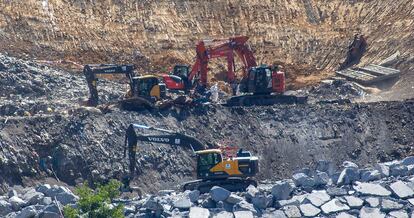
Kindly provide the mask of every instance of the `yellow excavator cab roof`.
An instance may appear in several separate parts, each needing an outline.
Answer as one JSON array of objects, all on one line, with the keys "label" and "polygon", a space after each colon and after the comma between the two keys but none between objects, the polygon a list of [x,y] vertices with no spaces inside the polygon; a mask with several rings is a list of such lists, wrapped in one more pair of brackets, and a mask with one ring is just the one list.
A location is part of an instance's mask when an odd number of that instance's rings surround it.
[{"label": "yellow excavator cab roof", "polygon": [[217,153],[221,153],[223,152],[219,149],[205,149],[207,150],[196,151],[195,153],[198,155],[202,154]]}]

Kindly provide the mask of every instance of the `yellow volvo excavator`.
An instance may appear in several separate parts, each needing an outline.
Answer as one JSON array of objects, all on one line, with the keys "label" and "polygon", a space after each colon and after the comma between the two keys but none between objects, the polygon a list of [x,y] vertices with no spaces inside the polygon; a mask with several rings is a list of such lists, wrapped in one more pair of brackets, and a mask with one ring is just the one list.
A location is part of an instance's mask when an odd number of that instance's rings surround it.
[{"label": "yellow volvo excavator", "polygon": [[[246,189],[250,185],[257,186],[257,182],[252,179],[258,172],[258,157],[252,156],[250,152],[241,150],[235,151],[234,147],[225,147],[214,149],[206,149],[202,143],[194,137],[164,129],[135,124],[131,124],[126,131],[125,142],[124,157],[126,157],[126,152],[128,149],[129,161],[129,175],[125,185],[129,187],[129,182],[135,177],[136,154],[139,140],[141,142],[161,143],[176,146],[181,146],[192,150],[195,154],[197,158],[197,169],[196,167],[197,180],[190,181],[183,184],[183,190],[198,190],[203,193],[207,192],[214,186],[220,186],[231,191],[238,191]],[[161,132],[163,133],[158,135],[145,134],[135,131],[139,129],[143,129]]]},{"label": "yellow volvo excavator", "polygon": [[126,95],[125,99],[120,102],[122,106],[126,109],[134,109],[135,107],[148,106],[152,106],[155,102],[160,100],[166,96],[166,91],[165,84],[161,82],[159,78],[155,75],[151,75],[137,76],[134,71],[135,69],[134,65],[124,65],[104,64],[94,65],[90,64],[84,66],[83,72],[85,76],[88,86],[90,94],[87,104],[90,106],[97,106],[99,102],[99,97],[98,93],[97,84],[98,80],[97,75],[104,74],[119,74],[124,75],[128,78],[129,84],[129,90]]}]

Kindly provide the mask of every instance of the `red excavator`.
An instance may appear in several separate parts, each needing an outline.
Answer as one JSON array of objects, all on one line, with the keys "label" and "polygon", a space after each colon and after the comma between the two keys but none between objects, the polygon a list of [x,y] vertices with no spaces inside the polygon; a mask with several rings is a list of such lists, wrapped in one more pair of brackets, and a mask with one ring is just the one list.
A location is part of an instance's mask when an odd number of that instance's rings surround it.
[{"label": "red excavator", "polygon": [[305,103],[307,98],[288,95],[282,95],[285,91],[285,74],[276,68],[265,65],[257,66],[256,60],[251,50],[246,43],[249,37],[244,36],[240,36],[227,39],[203,40],[198,43],[196,49],[196,60],[191,69],[188,65],[176,65],[171,73],[163,75],[164,81],[168,90],[182,90],[187,91],[198,85],[203,88],[207,88],[208,63],[211,59],[224,57],[227,61],[227,76],[226,81],[231,84],[233,90],[233,94],[236,94],[237,86],[235,72],[235,56],[237,55],[243,64],[242,70],[243,75],[239,84],[239,91],[247,94],[238,96],[234,96],[228,100],[226,105],[231,106],[268,105],[278,103]]}]

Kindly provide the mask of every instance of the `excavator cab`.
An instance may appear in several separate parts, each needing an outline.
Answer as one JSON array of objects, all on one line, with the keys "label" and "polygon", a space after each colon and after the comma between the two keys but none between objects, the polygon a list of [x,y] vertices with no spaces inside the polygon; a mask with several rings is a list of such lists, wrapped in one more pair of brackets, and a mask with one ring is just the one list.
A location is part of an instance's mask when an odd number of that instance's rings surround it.
[{"label": "excavator cab", "polygon": [[233,156],[229,156],[225,155],[221,149],[208,149],[196,152],[197,158],[197,179],[223,179],[231,177],[250,177],[255,175],[258,171],[258,161],[257,157],[251,156],[250,152],[240,152]]},{"label": "excavator cab", "polygon": [[160,82],[159,78],[153,75],[147,75],[143,76],[135,77],[132,78],[133,86],[133,90],[132,92],[134,97],[144,97],[148,98],[153,102],[157,101],[165,97],[166,93],[166,89],[164,84]]},{"label": "excavator cab", "polygon": [[191,83],[189,79],[190,69],[191,68],[187,65],[175,65],[173,69],[170,73],[171,74],[164,74],[163,77],[165,83],[167,88],[171,90],[182,90],[187,91],[191,88]]},{"label": "excavator cab", "polygon": [[248,72],[247,90],[243,91],[256,94],[269,94],[274,92],[279,93],[283,93],[285,90],[285,76],[283,72],[277,70],[277,68],[272,69],[272,68],[266,65],[261,65],[263,66],[255,67],[251,68]]}]

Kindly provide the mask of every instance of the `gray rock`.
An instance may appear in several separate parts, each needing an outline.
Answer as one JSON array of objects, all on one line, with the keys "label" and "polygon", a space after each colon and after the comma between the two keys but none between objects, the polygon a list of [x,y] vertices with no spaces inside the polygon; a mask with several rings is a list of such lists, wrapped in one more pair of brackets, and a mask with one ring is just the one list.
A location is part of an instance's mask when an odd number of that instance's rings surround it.
[{"label": "gray rock", "polygon": [[343,169],[337,181],[338,186],[339,185],[344,185],[351,184],[355,181],[357,181],[361,178],[359,176],[359,172],[358,168],[350,167]]},{"label": "gray rock", "polygon": [[189,218],[209,218],[210,214],[209,210],[204,208],[198,207],[191,207],[190,210],[189,214]]},{"label": "gray rock", "polygon": [[292,199],[286,200],[282,200],[278,201],[275,203],[275,207],[283,207],[289,205],[293,205],[298,206],[306,199],[309,194],[304,194],[302,195],[296,195],[291,198]]},{"label": "gray rock", "polygon": [[38,186],[36,189],[36,191],[40,192],[47,196],[48,196],[48,194],[52,188],[49,184],[45,184]]},{"label": "gray rock", "polygon": [[296,186],[301,187],[307,188],[311,188],[315,185],[315,181],[307,175],[303,173],[297,173],[293,175],[293,180]]},{"label": "gray rock", "polygon": [[303,215],[303,216],[308,217],[314,217],[318,215],[321,211],[320,209],[316,207],[311,204],[301,204],[300,207],[299,207]]},{"label": "gray rock", "polygon": [[258,189],[254,186],[253,185],[249,185],[246,189],[246,195],[245,195],[247,200],[249,200],[249,201],[253,199],[256,195],[260,193]]},{"label": "gray rock", "polygon": [[41,214],[40,212],[39,218],[61,218],[61,217],[58,213],[50,212],[42,212]]},{"label": "gray rock", "polygon": [[289,199],[294,187],[287,181],[279,181],[272,187],[272,191],[271,192],[275,200],[285,200]]},{"label": "gray rock", "polygon": [[345,199],[347,204],[348,204],[350,208],[357,208],[357,209],[361,208],[364,202],[363,200],[357,197],[353,196],[344,196],[343,198]]},{"label": "gray rock", "polygon": [[220,201],[224,201],[230,196],[231,192],[223,188],[218,186],[215,186],[211,188],[210,192],[209,192],[212,199],[217,202]]},{"label": "gray rock", "polygon": [[136,211],[136,207],[133,205],[125,205],[124,208],[124,214],[128,214],[135,213]]},{"label": "gray rock", "polygon": [[380,185],[378,184],[364,183],[356,182],[356,185],[353,186],[354,190],[362,194],[363,195],[383,196],[390,196],[391,194],[392,193]]},{"label": "gray rock", "polygon": [[262,194],[258,195],[256,195],[252,200],[252,204],[256,207],[260,209],[264,209],[271,205],[272,205],[273,201],[273,196],[271,195],[266,196]]},{"label": "gray rock", "polygon": [[410,198],[412,199],[408,199],[409,203],[412,205],[414,205],[414,198]]},{"label": "gray rock", "polygon": [[56,204],[50,204],[43,208],[43,212],[49,212],[58,213],[58,214],[60,213],[59,208]]},{"label": "gray rock", "polygon": [[397,211],[393,211],[388,214],[390,217],[395,218],[407,218],[409,217],[407,212],[403,210],[399,210]]},{"label": "gray rock", "polygon": [[212,216],[214,218],[232,218],[234,217],[232,212],[222,211],[220,212],[219,213]]},{"label": "gray rock", "polygon": [[244,198],[232,193],[225,201],[226,202],[232,204],[236,204],[244,200]]},{"label": "gray rock", "polygon": [[404,205],[390,199],[385,199],[385,198],[381,200],[381,210],[385,212],[394,211],[392,210],[397,210],[401,209]]},{"label": "gray rock", "polygon": [[287,218],[287,217],[283,211],[280,210],[276,210],[271,212],[266,211],[263,213],[262,218]]},{"label": "gray rock", "polygon": [[321,172],[325,172],[329,174],[327,175],[332,175],[335,171],[335,167],[333,163],[331,161],[323,160],[319,160],[317,164],[316,170]]},{"label": "gray rock", "polygon": [[332,200],[328,202],[321,206],[321,208],[324,214],[338,213],[339,212],[350,210],[350,207],[347,205],[343,203],[337,199],[332,199]]},{"label": "gray rock", "polygon": [[362,182],[366,182],[373,181],[381,179],[381,173],[377,170],[372,170],[370,171],[366,171],[362,173],[361,174],[361,180]]},{"label": "gray rock", "polygon": [[189,198],[188,197],[184,197],[179,199],[175,201],[174,201],[173,205],[175,208],[184,209],[189,209],[192,205],[192,204]]},{"label": "gray rock", "polygon": [[0,216],[5,216],[7,214],[12,212],[12,205],[8,202],[4,200],[0,200]]},{"label": "gray rock", "polygon": [[291,218],[296,217],[302,217],[301,214],[300,210],[298,209],[299,208],[293,205],[291,205],[283,207],[283,210],[287,217]]},{"label": "gray rock", "polygon": [[21,208],[25,206],[26,202],[17,196],[14,196],[9,199],[9,202],[12,206],[13,210],[17,211]]},{"label": "gray rock", "polygon": [[328,195],[332,196],[330,197],[343,196],[348,194],[346,190],[342,188],[333,187],[329,187],[326,191]]},{"label": "gray rock", "polygon": [[406,174],[410,175],[414,175],[414,165],[408,165],[407,167],[408,173]]},{"label": "gray rock", "polygon": [[359,214],[360,218],[385,218],[385,214],[383,212],[382,214],[379,208],[362,207]]},{"label": "gray rock", "polygon": [[58,200],[61,204],[65,205],[69,204],[74,203],[79,199],[79,197],[75,195],[71,192],[68,189],[68,192],[62,192],[58,194],[55,195],[57,202]]},{"label": "gray rock", "polygon": [[198,190],[193,190],[189,192],[188,195],[187,195],[191,202],[194,203],[198,201],[200,195],[200,191]]},{"label": "gray rock", "polygon": [[254,213],[255,215],[257,212],[253,205],[245,201],[242,201],[235,205],[234,210],[237,211],[250,211]]},{"label": "gray rock", "polygon": [[414,191],[407,185],[404,182],[400,181],[396,181],[390,185],[390,188],[394,194],[398,196],[400,198],[404,199],[409,198],[414,196]]},{"label": "gray rock", "polygon": [[45,197],[41,200],[43,201],[39,204],[44,205],[48,205],[52,203],[53,202],[51,198],[52,197]]},{"label": "gray rock", "polygon": [[402,164],[406,165],[406,166],[410,165],[414,165],[414,156],[410,156],[408,157],[407,157],[402,160]]},{"label": "gray rock", "polygon": [[237,211],[233,213],[235,218],[254,218],[254,216],[252,212],[250,211]]},{"label": "gray rock", "polygon": [[37,212],[34,206],[30,206],[23,208],[16,216],[16,218],[32,218],[36,216],[37,214]]},{"label": "gray rock", "polygon": [[149,196],[144,202],[142,206],[142,208],[145,208],[152,211],[156,211],[156,213],[159,213],[163,211],[164,209],[160,202],[159,201],[155,196]]},{"label": "gray rock", "polygon": [[9,189],[8,196],[10,198],[12,198],[14,196],[18,196],[18,194],[16,190],[12,189],[10,191]]},{"label": "gray rock", "polygon": [[329,184],[330,180],[328,173],[324,172],[317,172],[314,179],[315,183],[315,186],[318,187],[323,187],[328,184]]},{"label": "gray rock", "polygon": [[213,201],[211,197],[207,197],[209,198],[205,199],[201,202],[201,206],[204,208],[215,208],[216,206],[216,202],[214,200]]},{"label": "gray rock", "polygon": [[37,204],[41,202],[44,196],[44,194],[36,191],[35,189],[30,189],[30,190],[26,192],[23,196],[23,198],[28,204],[32,205]]},{"label": "gray rock", "polygon": [[390,166],[390,176],[398,177],[399,176],[404,176],[408,175],[408,170],[407,166],[400,164],[396,165],[394,165]]},{"label": "gray rock", "polygon": [[379,163],[375,165],[375,169],[379,171],[382,177],[389,177],[390,175],[390,170],[388,165],[383,163]]},{"label": "gray rock", "polygon": [[379,198],[369,197],[370,198],[366,198],[365,200],[368,204],[369,206],[374,208],[379,206],[380,200],[379,202]]},{"label": "gray rock", "polygon": [[344,161],[342,165],[342,167],[347,168],[354,168],[358,169],[359,168],[358,165],[350,161]]},{"label": "gray rock", "polygon": [[326,191],[313,191],[312,193],[307,196],[305,202],[308,201],[314,205],[314,206],[319,207],[330,200],[331,199],[329,195],[328,195]]},{"label": "gray rock", "polygon": [[336,217],[337,218],[356,218],[356,216],[351,215],[345,212],[343,212],[339,213]]}]

